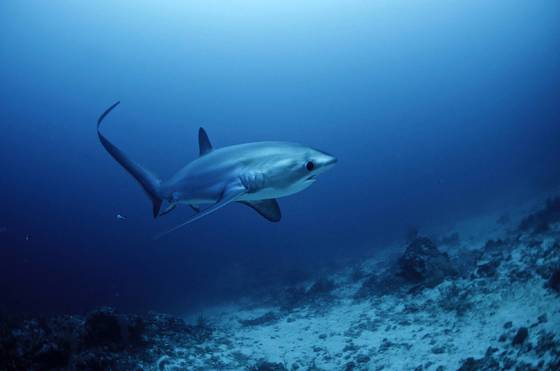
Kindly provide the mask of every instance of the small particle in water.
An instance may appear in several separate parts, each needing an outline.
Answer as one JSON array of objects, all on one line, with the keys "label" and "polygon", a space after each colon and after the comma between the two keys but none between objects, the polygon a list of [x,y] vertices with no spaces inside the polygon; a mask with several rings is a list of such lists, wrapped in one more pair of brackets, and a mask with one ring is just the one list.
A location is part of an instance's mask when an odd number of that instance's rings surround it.
[{"label": "small particle in water", "polygon": [[0,228],[0,233],[3,233],[7,232],[8,228],[7,230],[7,227],[3,226],[1,227]]},{"label": "small particle in water", "polygon": [[119,220],[126,220],[129,219],[125,216],[120,214],[116,214],[116,219]]},{"label": "small particle in water", "polygon": [[30,235],[26,235],[25,238],[26,241],[30,241],[31,240],[31,236]]}]

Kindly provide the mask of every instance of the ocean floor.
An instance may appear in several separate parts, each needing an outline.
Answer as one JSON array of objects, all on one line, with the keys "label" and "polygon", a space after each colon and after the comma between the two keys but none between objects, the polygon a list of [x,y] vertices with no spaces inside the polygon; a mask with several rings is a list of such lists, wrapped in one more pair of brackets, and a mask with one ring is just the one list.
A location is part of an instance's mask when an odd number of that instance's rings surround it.
[{"label": "ocean floor", "polygon": [[[295,286],[275,288],[265,293],[208,309],[203,317],[179,319],[159,314],[136,316],[118,314],[109,308],[97,309],[84,318],[69,316],[44,321],[28,320],[0,328],[0,367],[38,369],[59,368],[83,369],[210,370],[539,370],[560,370],[560,198],[550,200],[533,210],[474,219],[454,226],[438,236],[426,237],[412,231],[407,242],[386,249],[341,271],[333,272]],[[73,335],[64,334],[63,328],[70,328]]]}]

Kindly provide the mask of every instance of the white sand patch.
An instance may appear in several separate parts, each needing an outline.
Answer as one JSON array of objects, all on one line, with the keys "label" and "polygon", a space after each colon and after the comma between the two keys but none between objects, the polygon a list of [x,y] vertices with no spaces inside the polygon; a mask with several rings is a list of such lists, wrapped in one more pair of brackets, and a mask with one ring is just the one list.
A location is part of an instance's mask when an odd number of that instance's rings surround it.
[{"label": "white sand patch", "polygon": [[[219,328],[230,338],[235,346],[228,353],[239,352],[255,360],[263,359],[284,364],[287,368],[313,365],[328,370],[343,369],[347,362],[361,360],[363,368],[372,369],[409,370],[421,365],[427,370],[443,366],[447,369],[457,369],[467,356],[478,358],[484,356],[488,347],[497,345],[499,336],[508,331],[503,327],[506,322],[512,321],[510,333],[521,326],[529,327],[530,333],[542,330],[558,332],[560,328],[560,301],[542,287],[542,281],[537,280],[521,285],[500,288],[492,287],[491,292],[473,297],[473,310],[460,317],[453,313],[441,311],[433,302],[438,299],[442,290],[445,286],[425,291],[420,295],[406,301],[406,305],[423,308],[417,312],[407,313],[404,301],[394,296],[386,296],[375,300],[357,303],[350,299],[342,300],[333,305],[326,313],[318,314],[309,308],[295,310],[277,322],[267,325],[242,327],[237,320],[263,313],[255,310],[231,312],[229,316],[222,317]],[[531,328],[541,314],[547,314],[548,321]],[[506,341],[511,342],[511,333]],[[473,282],[462,282],[469,286]]]},{"label": "white sand patch", "polygon": [[[413,370],[421,366],[421,370],[456,370],[467,357],[482,358],[490,347],[517,360],[522,360],[536,367],[538,360],[535,354],[513,347],[511,342],[521,326],[529,330],[528,342],[534,347],[545,330],[560,338],[560,297],[545,286],[545,280],[533,271],[547,259],[538,255],[539,248],[532,245],[534,237],[522,236],[511,251],[504,251],[496,275],[450,279],[431,289],[425,289],[416,294],[375,296],[359,301],[354,296],[364,279],[352,279],[353,267],[333,274],[328,278],[337,284],[337,288],[326,298],[291,309],[259,306],[256,298],[242,305],[219,306],[204,312],[216,329],[215,336],[207,345],[225,369],[242,369],[261,360],[282,364],[288,370],[306,369],[343,370],[352,365],[357,369],[378,370]],[[456,224],[454,229],[467,239],[461,239],[461,249],[482,248],[488,239],[513,238],[508,226],[496,222],[496,214]],[[361,268],[368,272],[382,270],[390,260],[394,261],[397,246],[362,263]],[[543,249],[551,250],[558,239],[558,231],[541,237]],[[530,276],[526,279],[511,279],[511,273],[521,270]],[[490,254],[478,262],[479,266],[496,258]]]}]

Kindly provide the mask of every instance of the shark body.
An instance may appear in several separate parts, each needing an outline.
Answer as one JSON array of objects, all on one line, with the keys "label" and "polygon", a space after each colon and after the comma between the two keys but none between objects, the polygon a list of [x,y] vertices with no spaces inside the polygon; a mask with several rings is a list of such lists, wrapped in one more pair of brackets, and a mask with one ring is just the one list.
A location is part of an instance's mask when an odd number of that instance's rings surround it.
[{"label": "shark body", "polygon": [[[302,191],[315,182],[316,176],[331,168],[338,160],[333,156],[300,144],[285,142],[257,142],[235,145],[214,149],[204,129],[199,127],[199,157],[188,164],[167,180],[162,181],[154,174],[129,158],[129,156],[105,138],[99,130],[104,118],[121,102],[116,102],[101,115],[97,122],[97,131],[100,142],[111,156],[138,181],[152,201],[154,218],[169,213],[179,204],[187,204],[197,212],[183,223],[155,237],[163,236],[207,215],[232,202],[239,202],[251,207],[268,220],[274,222],[280,221],[281,215],[280,208],[276,199]],[[210,205],[202,210],[201,205]]]}]

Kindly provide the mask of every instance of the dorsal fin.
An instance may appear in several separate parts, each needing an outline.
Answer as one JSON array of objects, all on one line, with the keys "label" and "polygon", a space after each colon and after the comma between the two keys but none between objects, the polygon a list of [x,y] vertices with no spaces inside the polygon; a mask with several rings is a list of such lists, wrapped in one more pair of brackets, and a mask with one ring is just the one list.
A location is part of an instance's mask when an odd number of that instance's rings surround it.
[{"label": "dorsal fin", "polygon": [[214,149],[213,148],[206,132],[201,126],[199,129],[198,135],[199,143],[199,152],[200,156],[204,155],[212,151]]}]

